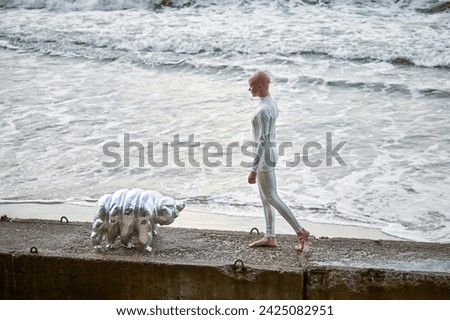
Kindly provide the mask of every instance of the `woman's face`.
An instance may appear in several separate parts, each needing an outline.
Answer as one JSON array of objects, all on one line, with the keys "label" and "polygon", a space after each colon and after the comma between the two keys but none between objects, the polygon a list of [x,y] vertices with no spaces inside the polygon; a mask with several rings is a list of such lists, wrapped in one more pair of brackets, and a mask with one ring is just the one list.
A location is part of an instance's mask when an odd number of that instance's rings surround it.
[{"label": "woman's face", "polygon": [[261,93],[262,85],[256,82],[255,80],[251,79],[249,81],[249,90],[253,97],[257,97],[261,95]]}]

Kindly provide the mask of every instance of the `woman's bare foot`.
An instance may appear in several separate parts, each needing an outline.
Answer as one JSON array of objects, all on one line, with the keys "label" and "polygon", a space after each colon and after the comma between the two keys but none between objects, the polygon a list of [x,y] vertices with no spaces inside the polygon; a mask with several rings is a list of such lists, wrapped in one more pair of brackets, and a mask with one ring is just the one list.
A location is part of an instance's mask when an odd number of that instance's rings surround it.
[{"label": "woman's bare foot", "polygon": [[297,234],[299,242],[298,245],[296,245],[295,249],[299,251],[307,251],[306,244],[307,241],[310,236],[310,232],[305,229],[303,229],[298,233]]},{"label": "woman's bare foot", "polygon": [[277,242],[275,237],[265,237],[250,244],[249,243],[249,247],[275,247],[277,246]]}]

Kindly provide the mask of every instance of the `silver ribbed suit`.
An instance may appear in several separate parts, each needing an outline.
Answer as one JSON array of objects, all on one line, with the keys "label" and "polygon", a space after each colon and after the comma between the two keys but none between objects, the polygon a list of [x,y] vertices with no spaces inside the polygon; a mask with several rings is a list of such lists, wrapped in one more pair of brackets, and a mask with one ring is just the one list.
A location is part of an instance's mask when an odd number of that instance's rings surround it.
[{"label": "silver ribbed suit", "polygon": [[296,233],[300,232],[302,228],[292,213],[289,207],[282,201],[277,192],[276,183],[275,168],[278,157],[278,153],[275,144],[276,121],[278,114],[278,109],[276,104],[270,95],[260,98],[261,100],[258,106],[257,110],[252,119],[253,135],[256,148],[255,156],[252,167],[253,171],[257,172],[257,183],[264,210],[266,225],[266,236],[275,237],[275,214],[272,208],[275,208],[281,215],[292,227]]}]

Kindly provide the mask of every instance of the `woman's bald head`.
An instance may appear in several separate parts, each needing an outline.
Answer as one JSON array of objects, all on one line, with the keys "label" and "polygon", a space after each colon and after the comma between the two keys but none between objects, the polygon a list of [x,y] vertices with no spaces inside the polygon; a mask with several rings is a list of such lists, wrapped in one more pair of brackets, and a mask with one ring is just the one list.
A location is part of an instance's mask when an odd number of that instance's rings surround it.
[{"label": "woman's bald head", "polygon": [[269,95],[270,76],[266,73],[262,71],[258,71],[252,75],[249,79],[249,84],[250,88],[249,89],[251,92],[253,96],[265,97],[265,96]]}]

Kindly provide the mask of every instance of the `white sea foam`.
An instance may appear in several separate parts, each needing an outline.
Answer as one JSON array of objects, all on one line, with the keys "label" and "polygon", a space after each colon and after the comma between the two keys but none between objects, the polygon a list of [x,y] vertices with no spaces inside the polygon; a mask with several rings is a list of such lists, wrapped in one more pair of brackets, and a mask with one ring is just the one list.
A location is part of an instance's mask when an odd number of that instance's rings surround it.
[{"label": "white sea foam", "polygon": [[[121,10],[130,6],[138,10],[127,11],[117,10],[113,12],[64,10],[54,12],[35,10],[23,11],[17,16],[14,11],[2,11],[2,26],[8,33],[0,33],[3,46],[66,56],[78,56],[92,59],[109,60],[120,59],[137,63],[153,65],[187,63],[197,68],[210,67],[222,68],[225,64],[242,66],[240,59],[272,54],[281,62],[301,63],[299,57],[307,53],[328,56],[339,59],[391,61],[429,67],[449,66],[450,56],[447,43],[441,39],[450,38],[449,26],[442,22],[449,17],[447,12],[435,15],[418,13],[415,5],[400,9],[387,2],[375,8],[355,5],[351,2],[345,5],[332,2],[328,5],[284,5],[261,1],[250,3],[237,1],[215,5],[208,2],[190,7],[160,11],[142,10],[154,2],[148,1],[107,1],[74,1],[6,1],[5,6],[16,7],[25,6],[51,8],[59,6],[69,9],[73,7],[89,9],[114,6]],[[226,63],[215,64],[211,56],[226,57]],[[193,54],[200,54],[199,59],[188,59]],[[252,41],[256,37],[258,42]]]}]

